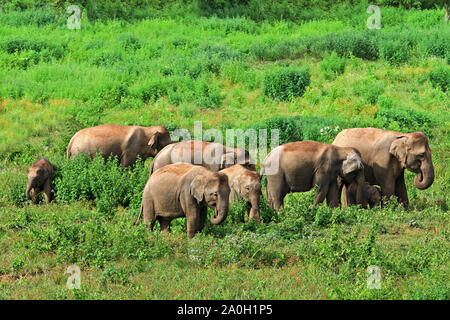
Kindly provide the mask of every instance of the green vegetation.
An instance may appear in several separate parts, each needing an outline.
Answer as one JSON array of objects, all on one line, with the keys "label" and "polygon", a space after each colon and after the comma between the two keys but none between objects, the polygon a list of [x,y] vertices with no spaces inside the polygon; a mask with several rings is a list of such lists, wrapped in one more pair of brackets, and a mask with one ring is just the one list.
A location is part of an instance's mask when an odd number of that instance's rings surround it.
[{"label": "green vegetation", "polygon": [[[349,5],[347,1],[290,1],[203,1],[193,2],[148,0],[78,1],[83,8],[80,31],[66,28],[65,1],[0,1],[4,8],[0,13],[0,172],[0,299],[344,299],[449,299],[449,192],[450,188],[449,91],[450,32],[444,21],[443,10],[423,1],[379,1],[393,6],[381,6],[381,30],[366,30],[368,2]],[[331,142],[340,130],[351,127],[377,127],[405,132],[422,131],[428,136],[435,166],[435,183],[424,192],[413,187],[414,173],[405,172],[411,207],[406,212],[393,201],[382,209],[361,210],[354,207],[343,210],[321,206],[310,208],[315,191],[288,195],[285,209],[275,213],[263,197],[261,207],[262,224],[248,223],[245,203],[235,203],[226,221],[218,226],[207,223],[202,233],[188,241],[185,219],[173,220],[170,235],[135,225],[151,159],[137,165],[134,171],[118,167],[115,160],[65,159],[66,146],[74,133],[82,128],[105,123],[166,126],[171,130],[184,127],[192,131],[194,121],[202,121],[203,128],[280,129],[280,143],[303,140]],[[27,167],[42,155],[57,166],[53,187],[56,201],[35,206],[25,198]],[[81,290],[66,289],[66,268],[73,264],[81,266]],[[380,290],[366,288],[368,265],[380,266],[382,277]]]}]

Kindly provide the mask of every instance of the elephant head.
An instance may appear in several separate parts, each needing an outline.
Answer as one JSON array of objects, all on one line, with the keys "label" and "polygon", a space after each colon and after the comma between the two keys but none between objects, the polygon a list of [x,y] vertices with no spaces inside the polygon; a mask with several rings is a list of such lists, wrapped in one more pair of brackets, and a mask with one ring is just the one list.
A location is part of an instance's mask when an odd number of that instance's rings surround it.
[{"label": "elephant head", "polygon": [[146,135],[148,139],[148,149],[146,153],[147,156],[154,157],[167,145],[172,143],[169,132],[166,127],[160,126],[155,128],[149,127],[151,130],[147,130]]},{"label": "elephant head", "polygon": [[204,175],[197,175],[192,181],[190,185],[190,193],[195,199],[198,204],[204,203],[210,208],[214,209],[215,213],[210,219],[212,224],[220,224],[225,220],[228,214],[230,189],[228,185],[228,179],[226,175],[221,173],[215,173],[211,172],[208,176]]},{"label": "elephant head", "polygon": [[248,171],[244,174],[240,175],[234,179],[231,186],[233,191],[237,194],[238,199],[248,199],[251,205],[249,217],[249,222],[254,216],[260,222],[260,198],[262,195],[260,178],[258,172]]},{"label": "elephant head", "polygon": [[432,161],[431,150],[430,150],[427,137],[421,132],[413,132],[415,133],[404,134],[398,137],[391,143],[389,151],[400,163],[401,167],[417,174],[414,183],[415,187],[422,189],[428,189],[434,181],[434,167]]},{"label": "elephant head", "polygon": [[250,154],[247,150],[240,148],[229,148],[227,147],[224,154],[222,156],[220,170],[230,167],[236,164],[240,164],[247,169],[252,171],[256,171],[255,163],[251,157],[250,158]]}]

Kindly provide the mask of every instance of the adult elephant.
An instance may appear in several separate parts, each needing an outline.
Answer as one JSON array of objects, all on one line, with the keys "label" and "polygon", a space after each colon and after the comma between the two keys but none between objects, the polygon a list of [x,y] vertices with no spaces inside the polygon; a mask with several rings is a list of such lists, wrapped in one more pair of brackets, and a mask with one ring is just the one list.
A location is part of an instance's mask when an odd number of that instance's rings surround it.
[{"label": "adult elephant", "polygon": [[195,234],[203,229],[207,214],[207,208],[209,207],[215,210],[215,215],[210,219],[213,224],[221,224],[226,218],[228,213],[230,189],[228,183],[228,179],[225,174],[212,172],[203,167],[184,163],[179,163],[166,166],[155,171],[149,178],[143,192],[143,197],[140,211],[138,219],[135,225],[139,225],[142,213],[144,217],[144,223],[150,222],[151,230],[158,219],[162,231],[166,230],[170,232],[170,223],[173,219],[185,216],[187,221],[187,231],[189,238],[192,238]]},{"label": "adult elephant", "polygon": [[255,163],[247,150],[239,148],[233,148],[225,146],[219,143],[214,143],[196,140],[189,140],[171,144],[164,148],[154,159],[151,166],[150,175],[158,169],[166,165],[180,162],[193,164],[202,166],[213,172],[217,172],[225,168],[231,167],[236,164],[240,164],[249,170],[256,171]]},{"label": "adult elephant", "polygon": [[93,157],[99,151],[105,160],[111,155],[117,156],[121,165],[125,167],[134,165],[138,155],[143,161],[149,157],[155,157],[158,152],[166,146],[172,143],[169,132],[166,127],[162,126],[147,127],[137,126],[125,126],[114,124],[107,124],[83,129],[77,132],[71,139],[67,149],[67,158],[80,154],[87,154]]},{"label": "adult elephant", "polygon": [[345,148],[313,141],[302,141],[284,144],[272,150],[262,163],[261,177],[264,173],[267,178],[267,196],[270,206],[278,211],[283,205],[284,197],[290,192],[305,192],[317,185],[318,189],[315,200],[314,205],[321,204],[326,198],[328,206],[337,207],[340,203],[341,186],[338,182],[338,176],[346,184],[350,184],[356,181],[358,187],[356,193],[357,201],[364,204],[362,188],[364,183],[363,164],[358,151],[353,148]]},{"label": "adult elephant", "polygon": [[415,187],[423,190],[431,186],[434,180],[434,169],[432,161],[432,156],[427,137],[422,132],[404,133],[373,128],[355,128],[344,130],[337,135],[333,143],[334,145],[342,147],[351,147],[355,148],[360,152],[364,165],[365,179],[371,184],[381,186],[381,192],[383,197],[390,197],[395,195],[400,203],[407,207],[409,203],[407,191],[404,178],[404,170],[406,169],[417,174],[414,183]]}]

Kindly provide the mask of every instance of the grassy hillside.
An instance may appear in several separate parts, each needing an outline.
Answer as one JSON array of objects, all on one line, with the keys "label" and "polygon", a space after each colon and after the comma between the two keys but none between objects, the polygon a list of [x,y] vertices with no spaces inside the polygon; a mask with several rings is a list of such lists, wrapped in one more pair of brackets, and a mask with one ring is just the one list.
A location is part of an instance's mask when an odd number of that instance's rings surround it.
[{"label": "grassy hillside", "polygon": [[[382,30],[369,30],[365,27],[368,15],[362,5],[351,10],[332,13],[322,19],[259,21],[243,18],[223,18],[165,14],[141,20],[81,21],[81,30],[67,30],[64,16],[55,16],[47,10],[0,12],[0,184],[0,299],[135,299],[449,299],[449,229],[450,150],[449,127],[450,31],[444,23],[442,10],[408,10],[382,7]],[[252,128],[281,129],[281,143],[303,139],[331,142],[339,131],[345,128],[370,126],[407,132],[422,131],[429,137],[435,168],[435,183],[423,192],[413,187],[414,173],[405,173],[411,207],[407,212],[393,202],[383,209],[362,210],[354,208],[332,210],[324,206],[310,208],[315,192],[288,195],[285,209],[277,213],[271,210],[263,199],[262,224],[244,223],[244,204],[236,204],[224,224],[215,227],[208,222],[203,232],[187,241],[185,219],[173,220],[171,235],[149,230],[144,226],[134,227],[151,158],[132,172],[102,161],[64,160],[67,142],[81,128],[106,123],[142,125],[165,125],[171,130],[182,127],[192,130],[194,121],[202,121],[203,129]],[[55,180],[56,200],[49,205],[32,205],[25,197],[27,166],[43,155],[59,167]],[[80,290],[68,290],[66,268],[72,264],[81,266],[82,284]],[[381,290],[366,287],[368,265],[380,266],[382,274]],[[291,83],[301,75],[302,91]]]}]

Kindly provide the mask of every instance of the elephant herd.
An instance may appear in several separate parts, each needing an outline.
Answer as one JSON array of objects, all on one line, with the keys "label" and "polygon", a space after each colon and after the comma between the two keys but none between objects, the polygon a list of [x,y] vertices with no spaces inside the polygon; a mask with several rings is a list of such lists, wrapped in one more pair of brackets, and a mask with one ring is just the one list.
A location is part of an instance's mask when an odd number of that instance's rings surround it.
[{"label": "elephant herd", "polygon": [[[246,149],[227,147],[221,144],[194,140],[172,143],[169,132],[164,126],[146,127],[109,124],[79,130],[70,140],[67,150],[67,159],[83,153],[93,157],[100,153],[106,160],[110,155],[118,157],[120,165],[125,167],[134,165],[138,156],[143,160],[153,156],[149,178],[143,191],[142,202],[136,226],[142,218],[153,229],[155,222],[159,222],[161,230],[170,230],[170,221],[176,218],[186,217],[188,237],[192,237],[204,227],[208,207],[215,211],[210,220],[213,224],[219,224],[226,219],[230,205],[233,201],[247,199],[249,210],[249,221],[254,219],[260,221],[259,205],[262,194],[261,178],[265,175],[267,179],[266,192],[269,205],[276,210],[281,210],[286,194],[294,192],[304,192],[318,186],[314,206],[326,201],[330,207],[360,205],[364,208],[377,206],[383,197],[388,198],[394,196],[407,208],[408,198],[404,177],[405,169],[417,174],[413,184],[420,189],[427,189],[434,182],[434,168],[427,138],[422,132],[402,133],[374,128],[357,128],[342,130],[331,144],[309,141],[292,142],[275,147],[261,164],[260,174],[256,170],[255,163]],[[51,181],[54,169],[51,163],[45,158],[41,158],[29,167],[26,196],[37,204],[37,194],[43,190],[46,203],[51,201]]]}]

